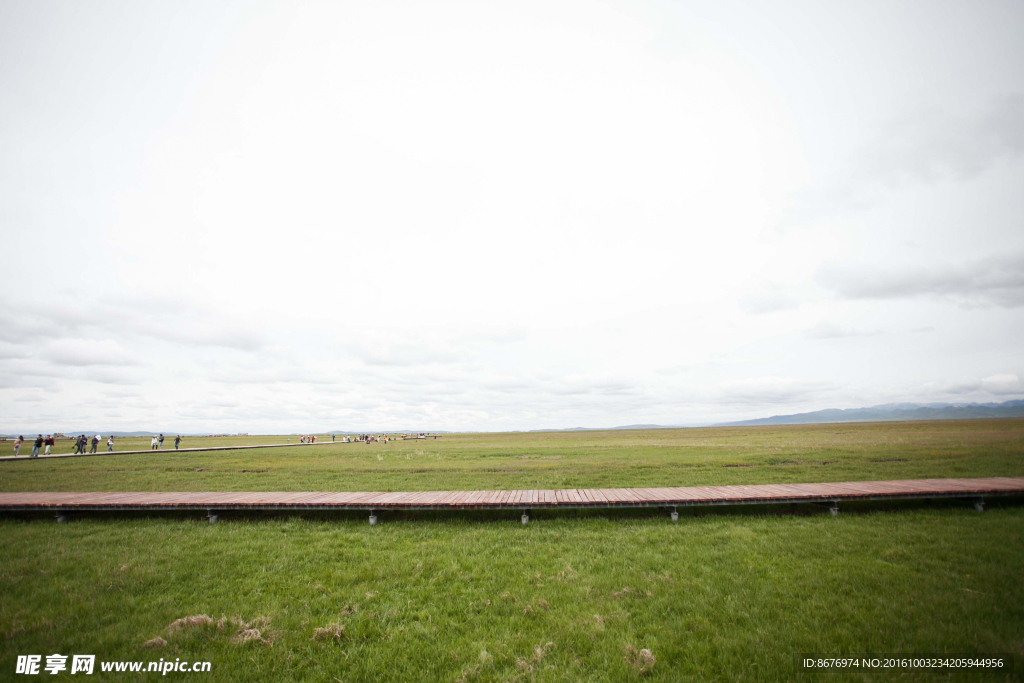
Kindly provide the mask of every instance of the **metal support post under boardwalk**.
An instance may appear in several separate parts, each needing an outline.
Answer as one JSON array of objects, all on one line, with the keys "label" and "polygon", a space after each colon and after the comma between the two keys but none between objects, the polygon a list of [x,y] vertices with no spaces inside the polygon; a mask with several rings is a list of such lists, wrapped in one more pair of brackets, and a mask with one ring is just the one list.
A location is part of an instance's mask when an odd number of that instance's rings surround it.
[{"label": "metal support post under boardwalk", "polygon": [[678,522],[679,515],[677,509],[677,507],[673,506],[672,509],[671,514],[670,512],[672,522]]},{"label": "metal support post under boardwalk", "polygon": [[530,513],[530,509],[524,509],[522,514],[521,521],[523,525],[527,525],[530,519],[529,517]]},{"label": "metal support post under boardwalk", "polygon": [[369,517],[369,522],[372,527],[378,523],[377,513],[375,510],[371,510]]}]

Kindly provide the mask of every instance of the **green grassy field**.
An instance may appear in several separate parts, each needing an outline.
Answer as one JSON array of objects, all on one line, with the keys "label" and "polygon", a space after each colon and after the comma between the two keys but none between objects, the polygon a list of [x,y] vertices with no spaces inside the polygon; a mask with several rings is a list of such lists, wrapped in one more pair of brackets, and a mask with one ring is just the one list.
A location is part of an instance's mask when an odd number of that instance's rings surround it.
[{"label": "green grassy field", "polygon": [[[142,454],[0,464],[0,490],[165,490],[188,491],[229,490],[317,490],[366,491],[671,486],[971,476],[1019,476],[1024,473],[1024,420],[969,421],[627,431],[444,435],[434,439],[365,444],[354,443],[244,451],[176,453],[171,449]],[[190,438],[187,445],[246,445],[256,443],[284,443],[285,437]],[[117,448],[148,447],[149,439],[137,439],[137,443],[119,443]]]},{"label": "green grassy field", "polygon": [[[1012,653],[1018,662],[1014,672],[937,676],[943,680],[1019,680],[1024,662],[1024,508],[1019,500],[1001,500],[980,515],[962,501],[845,505],[838,518],[815,506],[685,510],[676,525],[654,510],[536,512],[526,528],[509,512],[387,514],[372,528],[361,513],[285,515],[227,513],[216,526],[188,514],[93,514],[57,526],[47,514],[0,517],[0,680],[12,679],[17,654],[96,654],[98,660],[208,660],[211,673],[167,674],[182,680],[674,681],[679,680],[934,680],[936,674],[795,674],[794,653]],[[656,431],[449,435],[436,440],[229,452],[131,455],[0,464],[1,490],[408,490],[690,485],[924,477],[1024,475],[1024,420]],[[168,631],[174,619],[207,614],[215,623]],[[159,674],[96,674],[100,680],[138,679]],[[244,624],[260,632],[260,640],[236,642]],[[640,649],[650,649],[655,663],[642,666]],[[167,645],[144,649],[142,643],[159,636]]]}]

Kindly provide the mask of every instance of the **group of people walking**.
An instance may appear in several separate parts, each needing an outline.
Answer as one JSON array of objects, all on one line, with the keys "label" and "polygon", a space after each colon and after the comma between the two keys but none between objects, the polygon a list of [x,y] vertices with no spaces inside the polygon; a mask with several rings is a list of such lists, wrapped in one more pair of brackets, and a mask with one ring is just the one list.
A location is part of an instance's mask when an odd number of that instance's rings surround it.
[{"label": "group of people walking", "polygon": [[[345,434],[341,438],[341,443],[348,443],[353,441],[369,443],[374,442],[387,442],[395,438],[384,434],[378,435],[359,435],[351,438]],[[300,435],[300,443],[305,444],[313,444],[317,442],[317,435]],[[337,434],[330,434],[332,442],[337,442]]]},{"label": "group of people walking", "polygon": [[[96,453],[102,436],[98,434],[90,438],[82,434],[73,438],[73,445],[72,454],[86,454],[86,449],[90,447],[89,453]],[[50,455],[56,440],[54,435],[43,436],[39,434],[34,441],[29,457],[39,457],[39,455]],[[19,436],[14,442],[14,454],[17,458],[20,454],[20,450],[25,441],[25,436]],[[113,452],[114,437],[110,436],[107,441],[107,452]]]},{"label": "group of people walking", "polygon": [[[151,450],[161,450],[165,439],[162,433],[157,436],[153,436],[151,442]],[[182,440],[181,435],[176,435],[174,442],[174,447],[177,451]]]},{"label": "group of people walking", "polygon": [[[89,453],[95,454],[102,439],[102,436],[98,434],[90,438],[83,434],[77,437],[75,441],[75,446],[73,452],[76,454],[86,454],[86,449],[89,448]],[[114,439],[113,434],[106,440],[107,452],[113,452]]]},{"label": "group of people walking", "polygon": [[[86,454],[94,454],[98,452],[98,447],[102,440],[102,436],[98,434],[91,437],[82,434],[76,437],[72,437],[73,444],[72,453],[77,455]],[[55,435],[49,435],[45,437],[39,433],[33,444],[30,457],[37,457],[41,455],[51,455],[51,449],[55,444]],[[163,433],[153,437],[151,441],[151,450],[157,450],[161,449],[165,439]],[[21,448],[26,440],[24,436],[18,436],[13,442],[15,458],[19,456]],[[111,435],[106,442],[107,452],[113,452],[115,436]],[[182,438],[179,434],[174,440],[174,448],[178,451]],[[61,438],[67,438],[61,434]]]},{"label": "group of people walking", "polygon": [[[54,437],[51,435],[44,437],[40,433],[33,443],[31,453],[29,457],[39,457],[41,449],[44,449],[42,455],[49,455],[51,451],[51,447],[55,445]],[[25,436],[19,436],[14,442],[14,455],[18,457],[21,447],[25,441]]]},{"label": "group of people walking", "polygon": [[389,440],[393,440],[393,437],[390,437],[386,434],[380,434],[378,435],[358,435],[355,440],[366,443],[377,442],[387,443]]}]

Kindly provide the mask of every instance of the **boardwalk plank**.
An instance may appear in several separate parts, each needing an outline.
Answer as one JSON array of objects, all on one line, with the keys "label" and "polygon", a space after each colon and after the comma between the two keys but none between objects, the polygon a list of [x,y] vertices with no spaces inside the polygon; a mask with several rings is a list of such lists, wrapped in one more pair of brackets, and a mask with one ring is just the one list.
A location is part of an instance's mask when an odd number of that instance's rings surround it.
[{"label": "boardwalk plank", "polygon": [[994,477],[969,479],[939,479],[686,487],[613,489],[504,490],[399,492],[30,492],[0,493],[0,509],[164,509],[168,508],[215,509],[222,507],[245,509],[288,508],[328,508],[340,506],[391,509],[426,507],[483,507],[528,508],[533,504],[560,507],[634,505],[711,504],[786,501],[856,500],[866,498],[924,498],[938,496],[983,497],[987,494],[1024,494],[1024,477]]}]

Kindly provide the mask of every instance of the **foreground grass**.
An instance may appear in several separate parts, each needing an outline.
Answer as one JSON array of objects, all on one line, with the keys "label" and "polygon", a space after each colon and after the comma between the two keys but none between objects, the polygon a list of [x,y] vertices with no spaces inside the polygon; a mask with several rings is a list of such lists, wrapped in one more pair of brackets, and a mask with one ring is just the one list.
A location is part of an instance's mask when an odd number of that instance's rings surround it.
[{"label": "foreground grass", "polygon": [[[167,450],[144,454],[0,463],[0,491],[108,490],[113,491],[309,490],[370,491],[476,489],[684,486],[942,477],[1024,476],[1024,420],[994,420],[627,431],[444,435],[440,438],[367,445],[357,443],[247,451],[184,453]],[[209,443],[282,443],[286,437],[236,437],[188,441],[187,446]]]},{"label": "foreground grass", "polygon": [[[792,680],[794,653],[1010,653],[1024,661],[1023,507],[1006,502],[980,515],[960,504],[868,506],[833,517],[813,511],[774,514],[769,510],[686,514],[677,525],[646,512],[537,514],[528,528],[499,513],[466,517],[423,514],[408,522],[391,518],[371,529],[362,515],[325,518],[235,518],[213,526],[185,517],[84,518],[62,526],[38,518],[4,519],[0,523],[5,552],[0,560],[0,663],[6,679],[18,654],[96,654],[98,660],[208,660],[214,664],[210,674],[168,674],[198,680],[258,680],[619,681],[639,678],[627,661],[628,648],[649,648],[657,661],[644,679]],[[202,626],[171,633],[165,627],[175,619],[196,614],[270,620],[259,630],[268,644],[230,642],[238,627]],[[345,626],[340,639],[314,640],[314,629],[334,624]],[[142,649],[143,642],[160,635],[168,642],[161,649]]]},{"label": "foreground grass", "polygon": [[[11,678],[17,654],[95,654],[99,660],[209,660],[212,673],[168,675],[199,680],[447,681],[608,680],[792,680],[794,653],[1012,653],[1024,663],[1024,509],[1019,500],[999,500],[982,516],[960,501],[847,505],[836,519],[816,507],[686,510],[678,524],[645,510],[537,512],[525,529],[514,512],[388,514],[372,529],[362,513],[291,517],[228,512],[220,525],[208,525],[193,515],[82,515],[61,526],[45,515],[0,517],[0,679]],[[929,477],[1024,476],[1024,420],[566,433],[448,435],[436,440],[226,452],[174,452],[0,464],[0,490],[378,490],[670,486]],[[171,621],[198,613],[226,623],[167,632]],[[630,651],[651,649],[656,665],[642,673],[627,661]],[[234,643],[240,620],[258,628],[263,642]],[[211,445],[282,441],[283,436],[209,439]],[[168,641],[161,649],[142,649],[142,643],[159,635]],[[316,629],[330,627],[341,637],[314,640]],[[910,680],[935,677],[911,672]]]}]

